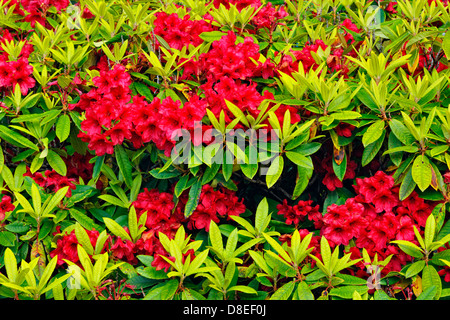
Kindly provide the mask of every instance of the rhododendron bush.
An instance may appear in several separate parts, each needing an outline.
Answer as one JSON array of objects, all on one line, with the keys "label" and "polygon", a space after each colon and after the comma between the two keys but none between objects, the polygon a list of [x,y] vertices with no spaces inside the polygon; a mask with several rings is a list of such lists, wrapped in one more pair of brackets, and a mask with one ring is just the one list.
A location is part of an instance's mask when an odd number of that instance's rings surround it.
[{"label": "rhododendron bush", "polygon": [[436,300],[450,297],[450,151],[450,8],[447,0],[378,1],[354,0],[264,0],[100,1],[0,0],[0,297],[16,299],[94,300],[111,299],[183,300],[396,300]]}]

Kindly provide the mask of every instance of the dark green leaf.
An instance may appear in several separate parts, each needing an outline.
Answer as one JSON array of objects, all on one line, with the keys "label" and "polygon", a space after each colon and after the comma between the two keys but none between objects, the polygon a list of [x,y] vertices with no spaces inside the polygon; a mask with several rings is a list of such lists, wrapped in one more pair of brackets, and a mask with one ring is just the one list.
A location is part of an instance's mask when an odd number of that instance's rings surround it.
[{"label": "dark green leaf", "polygon": [[125,150],[124,149],[121,145],[116,145],[114,149],[115,149],[115,155],[116,159],[120,172],[121,172],[124,179],[126,185],[131,189],[132,187],[133,178],[132,175],[132,171],[133,167]]},{"label": "dark green leaf", "polygon": [[39,147],[28,139],[24,137],[20,134],[2,125],[0,125],[0,137],[12,144],[19,147],[23,147],[32,149],[36,151],[39,151]]},{"label": "dark green leaf", "polygon": [[193,213],[197,206],[201,192],[202,187],[201,180],[197,179],[191,187],[189,191],[189,195],[188,200],[185,207],[185,211],[184,213],[186,218],[190,216]]}]

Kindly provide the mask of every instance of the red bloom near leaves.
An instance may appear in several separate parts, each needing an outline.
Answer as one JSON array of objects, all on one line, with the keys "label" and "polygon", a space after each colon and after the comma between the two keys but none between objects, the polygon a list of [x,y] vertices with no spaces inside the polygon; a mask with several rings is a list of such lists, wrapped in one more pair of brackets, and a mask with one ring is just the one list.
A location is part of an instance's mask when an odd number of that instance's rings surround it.
[{"label": "red bloom near leaves", "polygon": [[[356,197],[347,199],[346,203],[342,205],[332,205],[327,208],[327,212],[323,217],[323,225],[320,232],[334,245],[348,245],[350,240],[354,239],[356,247],[368,250],[370,257],[377,253],[380,257],[386,257],[393,251],[393,246],[388,243],[394,240],[406,240],[416,243],[413,226],[417,227],[422,233],[426,220],[433,210],[433,206],[427,203],[414,192],[406,199],[402,201],[399,200],[399,188],[394,185],[394,178],[379,170],[374,176],[362,179],[357,178],[355,187]],[[390,262],[384,272],[391,270],[398,271],[411,259],[402,251],[397,251],[395,259]]]},{"label": "red bloom near leaves", "polygon": [[115,250],[119,250],[118,254],[126,257],[127,261],[135,262],[134,257],[138,254],[144,254],[153,256],[154,258],[152,265],[158,269],[168,269],[170,265],[163,259],[159,257],[161,255],[168,256],[168,254],[162,246],[159,240],[159,232],[163,233],[170,238],[174,237],[177,230],[182,224],[187,223],[187,229],[204,229],[208,231],[211,220],[218,222],[221,218],[230,219],[230,216],[242,214],[246,209],[242,199],[240,201],[233,191],[222,188],[216,190],[206,183],[202,189],[199,200],[199,204],[192,214],[186,219],[184,215],[184,211],[188,196],[187,192],[182,193],[177,204],[173,203],[173,194],[168,192],[161,192],[156,189],[146,189],[138,195],[136,201],[133,202],[138,218],[146,211],[147,215],[146,226],[148,230],[143,234],[142,239],[138,240],[133,248],[122,241],[117,244]]},{"label": "red bloom near leaves", "polygon": [[11,199],[11,197],[9,196],[4,195],[1,200],[0,203],[0,224],[5,218],[5,216],[7,212],[10,212],[14,210],[15,208],[14,204],[12,204]]},{"label": "red bloom near leaves", "polygon": [[[57,264],[58,266],[62,266],[67,263],[63,260],[68,260],[81,266],[78,255],[77,246],[80,244],[75,234],[75,230],[73,230],[69,233],[61,234],[61,228],[62,227],[58,226],[55,233],[53,234],[56,238],[57,247],[49,253],[50,257],[52,258],[56,256],[58,257]],[[86,230],[90,241],[93,247],[95,248],[99,233],[97,230],[93,229],[94,230]],[[107,240],[101,253],[104,253],[107,248],[109,240]]]}]

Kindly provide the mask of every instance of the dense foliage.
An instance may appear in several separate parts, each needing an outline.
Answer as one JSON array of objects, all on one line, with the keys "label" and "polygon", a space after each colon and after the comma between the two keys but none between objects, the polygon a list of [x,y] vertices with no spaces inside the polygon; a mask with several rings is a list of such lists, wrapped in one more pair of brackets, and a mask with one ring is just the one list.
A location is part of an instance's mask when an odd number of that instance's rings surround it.
[{"label": "dense foliage", "polygon": [[188,0],[104,1],[0,0],[0,296],[18,299],[227,299],[303,299],[444,299],[450,295],[450,224],[448,216],[450,197],[450,68],[450,10],[447,0],[377,1],[355,0]]}]

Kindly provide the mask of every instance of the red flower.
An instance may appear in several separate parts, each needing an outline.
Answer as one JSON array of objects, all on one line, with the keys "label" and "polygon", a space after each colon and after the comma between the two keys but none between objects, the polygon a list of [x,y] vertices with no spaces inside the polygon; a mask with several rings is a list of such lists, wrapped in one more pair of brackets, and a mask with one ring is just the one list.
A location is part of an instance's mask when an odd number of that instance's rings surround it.
[{"label": "red flower", "polygon": [[377,212],[382,212],[384,211],[389,212],[393,210],[393,208],[399,204],[399,200],[397,195],[393,194],[391,190],[381,190],[381,192],[377,192],[374,196],[372,200],[372,202],[375,206],[376,213]]},{"label": "red flower", "polygon": [[[346,28],[347,29],[356,33],[360,33],[362,31],[357,28],[357,27],[351,20],[347,18],[341,24],[341,26]],[[346,42],[354,43],[354,40],[353,35],[348,32],[345,32],[344,39],[345,37]]]},{"label": "red flower", "polygon": [[390,1],[385,9],[385,11],[391,14],[393,14],[397,13],[397,10],[395,10],[394,5],[397,5],[397,1]]},{"label": "red flower", "polygon": [[341,122],[335,129],[336,132],[339,136],[350,137],[352,136],[352,132],[355,128],[355,126],[344,122]]},{"label": "red flower", "polygon": [[113,154],[114,152],[114,144],[112,141],[108,140],[106,135],[104,134],[95,134],[92,136],[88,136],[82,132],[80,131],[78,135],[82,141],[87,142],[88,142],[88,148],[91,150],[95,150],[97,156],[101,156],[105,154]]},{"label": "red flower", "polygon": [[11,197],[4,195],[1,200],[0,205],[0,222],[5,219],[5,215],[6,213],[14,210],[15,208],[15,207],[11,202]]},{"label": "red flower", "polygon": [[199,204],[195,210],[189,218],[188,224],[188,228],[191,229],[204,229],[208,232],[211,221],[215,221],[213,222],[217,223],[220,221],[215,210],[211,210],[211,208],[206,208],[203,204]]},{"label": "red flower", "polygon": [[440,277],[444,276],[444,281],[446,282],[450,282],[450,267],[446,266],[444,266],[443,269],[439,270],[438,273]]},{"label": "red flower", "polygon": [[119,237],[118,237],[113,245],[110,250],[111,250],[113,256],[118,259],[127,261],[131,264],[135,264],[139,261],[138,260],[134,255],[134,251],[135,247],[134,243],[128,240],[123,240]]},{"label": "red flower", "polygon": [[[75,230],[73,230],[68,234],[64,234],[61,238],[57,239],[57,245],[56,249],[52,250],[49,254],[51,258],[58,256],[57,266],[61,266],[66,263],[64,259],[68,260],[79,265],[81,265],[79,262],[78,251],[77,247],[79,243],[77,238],[75,234]],[[94,230],[86,230],[90,241],[93,247],[95,247],[99,234],[98,230],[92,229]],[[108,241],[107,241],[102,251],[103,253],[106,248]]]},{"label": "red flower", "polygon": [[413,222],[411,218],[407,215],[402,215],[399,219],[399,225],[396,237],[397,240],[404,240],[411,241],[415,239],[415,235],[413,226]]},{"label": "red flower", "polygon": [[321,229],[321,235],[325,237],[326,239],[330,241],[335,245],[348,245],[350,240],[353,236],[351,228],[348,225],[340,223],[338,220],[334,222],[325,226],[325,227]]}]

